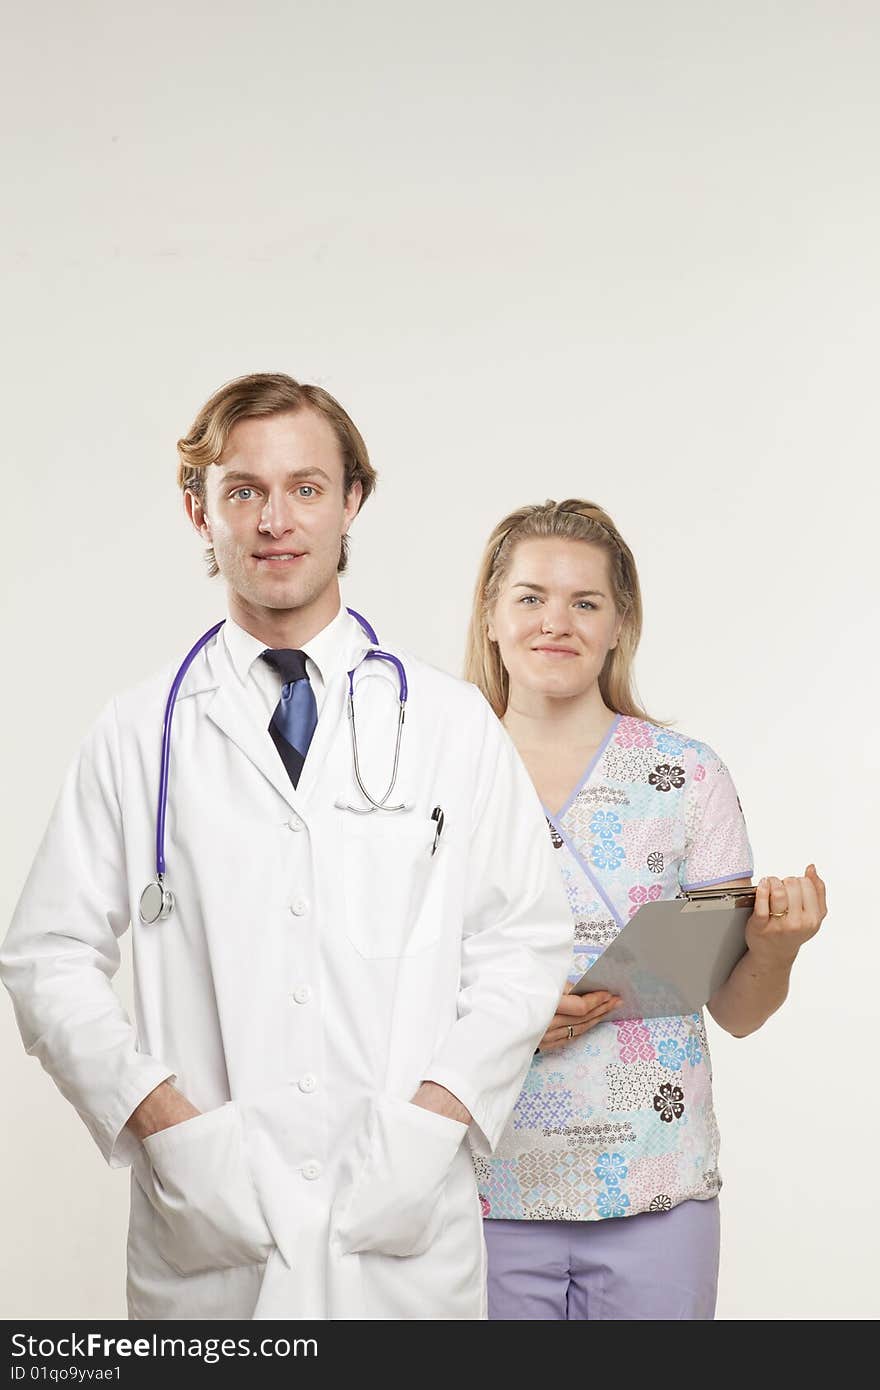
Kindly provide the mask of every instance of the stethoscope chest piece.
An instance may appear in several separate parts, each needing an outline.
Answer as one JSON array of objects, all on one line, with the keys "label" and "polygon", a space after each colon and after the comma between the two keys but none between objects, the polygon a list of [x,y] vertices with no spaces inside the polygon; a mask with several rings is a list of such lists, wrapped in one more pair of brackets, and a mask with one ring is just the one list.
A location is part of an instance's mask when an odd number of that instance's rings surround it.
[{"label": "stethoscope chest piece", "polygon": [[142,923],[146,925],[151,925],[170,916],[174,907],[174,894],[170,889],[166,888],[160,876],[146,886],[141,895],[139,903],[139,916]]}]

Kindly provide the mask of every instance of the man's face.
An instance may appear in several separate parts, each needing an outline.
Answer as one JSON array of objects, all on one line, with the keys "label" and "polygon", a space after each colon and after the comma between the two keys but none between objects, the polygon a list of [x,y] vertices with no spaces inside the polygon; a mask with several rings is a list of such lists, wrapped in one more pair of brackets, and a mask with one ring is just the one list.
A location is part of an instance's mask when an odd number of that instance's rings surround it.
[{"label": "man's face", "polygon": [[187,492],[186,509],[197,530],[213,547],[217,565],[232,592],[247,605],[271,609],[299,609],[315,601],[336,578],[342,539],[358,509],[362,485],[357,481],[346,497],[344,490],[344,468],[340,445],[330,423],[318,412],[308,409],[239,421],[231,430],[220,462],[208,468],[202,500]]}]

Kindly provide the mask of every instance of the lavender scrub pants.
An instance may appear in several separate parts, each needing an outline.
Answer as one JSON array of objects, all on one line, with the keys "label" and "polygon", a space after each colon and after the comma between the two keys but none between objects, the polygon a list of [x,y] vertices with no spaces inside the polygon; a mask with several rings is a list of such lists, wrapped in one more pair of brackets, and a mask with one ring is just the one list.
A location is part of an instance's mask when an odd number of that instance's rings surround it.
[{"label": "lavender scrub pants", "polygon": [[709,1200],[688,1200],[667,1211],[591,1221],[484,1220],[484,1230],[488,1252],[488,1314],[490,1320],[713,1320],[715,1308],[720,1244],[719,1204],[717,1197]]}]

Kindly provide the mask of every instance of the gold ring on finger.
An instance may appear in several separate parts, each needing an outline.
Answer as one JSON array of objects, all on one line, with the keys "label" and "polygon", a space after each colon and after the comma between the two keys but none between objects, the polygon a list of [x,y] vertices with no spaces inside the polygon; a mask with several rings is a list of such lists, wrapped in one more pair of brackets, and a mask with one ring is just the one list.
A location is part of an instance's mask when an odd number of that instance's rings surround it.
[{"label": "gold ring on finger", "polygon": [[573,1025],[568,1025],[567,1034],[568,1040],[572,1040],[574,1035],[574,1029]]},{"label": "gold ring on finger", "polygon": [[789,910],[787,906],[783,911],[779,912],[770,912],[768,916],[775,918],[781,918],[787,915]]}]

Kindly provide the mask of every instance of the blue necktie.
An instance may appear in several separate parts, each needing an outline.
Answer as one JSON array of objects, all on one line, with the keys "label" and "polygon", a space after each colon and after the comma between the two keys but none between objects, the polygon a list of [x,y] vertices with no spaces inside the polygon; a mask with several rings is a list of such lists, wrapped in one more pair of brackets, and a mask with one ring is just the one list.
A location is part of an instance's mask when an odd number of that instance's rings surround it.
[{"label": "blue necktie", "polygon": [[317,724],[317,708],[315,696],[306,672],[306,656],[302,651],[289,649],[268,649],[261,654],[262,659],[281,676],[284,682],[282,693],[269,725],[269,732],[281,757],[293,785],[297,786],[311,741]]}]

